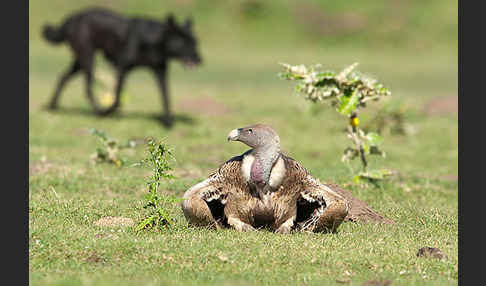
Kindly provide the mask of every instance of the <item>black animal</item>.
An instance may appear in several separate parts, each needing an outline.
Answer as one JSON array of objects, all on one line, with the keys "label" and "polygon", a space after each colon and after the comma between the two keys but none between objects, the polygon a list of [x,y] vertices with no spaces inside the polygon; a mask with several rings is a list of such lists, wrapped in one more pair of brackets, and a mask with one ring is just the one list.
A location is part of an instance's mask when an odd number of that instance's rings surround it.
[{"label": "black animal", "polygon": [[[45,39],[54,44],[65,42],[69,44],[73,52],[74,60],[69,68],[60,78],[52,98],[48,106],[49,109],[56,109],[61,91],[70,78],[81,70],[84,74],[86,81],[86,94],[97,115],[108,115],[115,111],[120,105],[120,96],[127,73],[136,67],[143,66],[151,68],[157,77],[161,91],[166,123],[172,123],[172,118],[167,83],[168,60],[175,59],[182,61],[186,66],[191,68],[201,63],[201,58],[197,50],[197,40],[192,31],[192,21],[188,18],[184,25],[177,24],[172,14],[168,15],[164,22],[140,17],[127,18],[108,10],[101,8],[91,8],[74,14],[69,17],[57,28],[46,24],[43,30],[43,35]],[[104,109],[99,107],[92,93],[94,55],[97,50],[102,51],[105,57],[117,70],[116,98],[112,106]]]}]

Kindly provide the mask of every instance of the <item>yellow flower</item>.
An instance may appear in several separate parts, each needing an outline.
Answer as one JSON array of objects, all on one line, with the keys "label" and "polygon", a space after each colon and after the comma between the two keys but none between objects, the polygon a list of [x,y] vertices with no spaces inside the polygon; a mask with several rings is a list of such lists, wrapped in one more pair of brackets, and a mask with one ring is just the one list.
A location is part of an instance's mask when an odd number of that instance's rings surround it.
[{"label": "yellow flower", "polygon": [[106,92],[102,94],[101,98],[101,102],[100,102],[102,106],[107,107],[112,105],[115,101],[115,97],[112,93],[108,92]]}]

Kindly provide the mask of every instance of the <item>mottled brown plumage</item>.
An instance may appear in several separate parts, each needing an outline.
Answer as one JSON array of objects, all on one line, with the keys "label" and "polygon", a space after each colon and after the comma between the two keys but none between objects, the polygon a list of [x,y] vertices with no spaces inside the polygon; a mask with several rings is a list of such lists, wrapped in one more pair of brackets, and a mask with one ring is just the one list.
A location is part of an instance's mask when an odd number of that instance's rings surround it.
[{"label": "mottled brown plumage", "polygon": [[333,188],[314,179],[301,164],[280,152],[280,141],[276,132],[268,126],[260,124],[232,130],[228,136],[228,140],[240,141],[253,148],[243,154],[232,158],[223,164],[205,180],[187,190],[182,203],[183,212],[190,225],[199,226],[206,226],[218,228],[231,227],[239,231],[250,231],[260,228],[269,228],[279,233],[288,233],[292,230],[317,232],[326,231],[335,231],[349,213],[350,207],[350,199],[337,192]]}]

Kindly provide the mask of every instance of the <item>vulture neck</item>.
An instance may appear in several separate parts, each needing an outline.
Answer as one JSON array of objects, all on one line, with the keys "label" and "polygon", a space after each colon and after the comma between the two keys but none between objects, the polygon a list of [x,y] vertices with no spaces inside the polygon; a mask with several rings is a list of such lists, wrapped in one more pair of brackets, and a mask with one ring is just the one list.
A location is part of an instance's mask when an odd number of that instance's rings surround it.
[{"label": "vulture neck", "polygon": [[255,159],[252,165],[250,175],[252,180],[256,183],[263,183],[268,184],[272,168],[274,164],[277,160],[280,154],[280,145],[270,145],[268,146],[263,146],[258,148],[254,148],[252,153]]}]

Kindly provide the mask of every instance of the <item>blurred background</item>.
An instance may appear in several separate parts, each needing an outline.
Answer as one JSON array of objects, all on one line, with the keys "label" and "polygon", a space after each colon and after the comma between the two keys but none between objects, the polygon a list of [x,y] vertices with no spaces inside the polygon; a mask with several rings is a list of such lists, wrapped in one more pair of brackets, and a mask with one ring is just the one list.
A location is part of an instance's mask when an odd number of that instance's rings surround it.
[{"label": "blurred background", "polygon": [[[229,144],[224,141],[229,130],[259,122],[273,125],[280,135],[283,149],[302,162],[318,177],[339,181],[349,178],[349,171],[340,160],[344,148],[348,143],[343,131],[347,121],[328,106],[315,106],[294,94],[295,83],[279,79],[280,62],[309,65],[319,63],[326,69],[340,70],[354,62],[359,62],[358,69],[375,77],[393,92],[391,98],[406,124],[406,132],[383,135],[387,159],[376,164],[405,173],[457,177],[458,13],[457,1],[447,0],[420,1],[416,0],[336,1],[299,0],[265,1],[261,0],[207,1],[188,0],[168,1],[126,0],[82,1],[52,0],[48,1],[29,1],[29,161],[38,161],[43,156],[65,164],[84,162],[93,149],[94,139],[85,131],[92,127],[104,130],[115,138],[143,138],[148,135],[163,138],[175,148],[178,169],[187,173],[195,172],[190,179],[201,178],[228,158],[247,149],[241,144]],[[79,75],[63,89],[59,112],[49,113],[42,109],[51,96],[60,73],[66,69],[71,59],[71,53],[67,45],[53,46],[41,39],[41,27],[47,23],[58,25],[69,13],[95,5],[109,8],[127,16],[148,16],[162,20],[172,11],[180,23],[188,17],[193,19],[203,65],[194,70],[186,70],[177,61],[170,64],[169,85],[174,113],[182,118],[172,129],[166,129],[152,117],[163,111],[156,79],[148,70],[141,68],[130,74],[126,83],[123,104],[118,115],[106,119],[93,116],[84,92],[84,82]],[[378,110],[384,106],[385,101],[369,107],[360,117],[363,124],[371,124]],[[110,70],[100,55],[96,64],[98,68]]]},{"label": "blurred background", "polygon": [[[352,0],[342,1],[292,0],[269,1],[259,0],[180,0],[176,1],[130,0],[29,0],[29,281],[38,285],[88,285],[91,279],[103,279],[105,285],[154,285],[165,281],[169,284],[214,285],[219,281],[227,285],[248,285],[247,281],[270,285],[289,284],[324,284],[349,283],[348,273],[355,286],[368,279],[391,279],[394,285],[457,285],[458,149],[458,2],[450,0]],[[256,123],[270,123],[279,134],[283,151],[303,164],[312,175],[322,181],[338,183],[386,217],[395,220],[399,228],[345,223],[337,236],[299,235],[279,238],[271,233],[237,237],[231,232],[214,232],[186,228],[186,222],[178,203],[168,210],[177,221],[177,228],[164,234],[148,232],[135,237],[132,231],[94,226],[94,222],[109,216],[140,221],[144,214],[143,203],[151,170],[132,166],[147,156],[144,139],[150,136],[165,141],[173,151],[172,172],[176,179],[161,181],[161,192],[179,197],[190,187],[204,179],[226,160],[247,150],[244,144],[225,141],[228,131]],[[77,75],[63,90],[57,112],[47,112],[44,107],[51,97],[60,74],[66,70],[73,58],[67,45],[52,46],[41,37],[42,26],[48,23],[58,26],[69,14],[93,6],[103,6],[126,16],[146,16],[164,21],[171,11],[180,24],[191,16],[204,64],[192,70],[185,69],[181,63],[172,61],[169,70],[169,87],[173,111],[178,119],[172,129],[164,127],[156,117],[162,114],[162,104],[156,79],[148,69],[140,68],[127,75],[119,113],[105,118],[95,116],[85,94],[84,77]],[[282,63],[311,65],[321,63],[323,68],[339,71],[355,62],[359,63],[358,70],[375,78],[391,91],[391,97],[370,104],[359,113],[361,128],[382,134],[386,157],[368,156],[369,169],[392,169],[397,174],[374,187],[352,184],[352,178],[361,168],[357,158],[348,166],[341,161],[344,149],[352,144],[344,132],[349,120],[325,104],[313,104],[294,93],[296,82],[279,79]],[[90,127],[100,130],[122,143],[131,138],[138,144],[117,153],[127,162],[120,168],[113,164],[92,164],[91,158],[103,144],[90,133]],[[440,247],[450,257],[448,262],[416,258],[417,248],[427,246]],[[96,72],[113,73],[101,54],[96,57]],[[225,252],[228,257],[215,256]],[[233,284],[229,280],[242,280]]]}]

